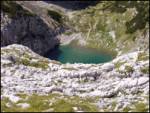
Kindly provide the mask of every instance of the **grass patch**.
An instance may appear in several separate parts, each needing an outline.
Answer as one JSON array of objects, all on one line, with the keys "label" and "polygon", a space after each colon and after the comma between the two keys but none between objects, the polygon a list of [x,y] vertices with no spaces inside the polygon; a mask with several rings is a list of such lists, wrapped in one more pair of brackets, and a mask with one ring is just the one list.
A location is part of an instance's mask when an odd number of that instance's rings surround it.
[{"label": "grass patch", "polygon": [[64,35],[68,35],[68,36],[72,34],[72,32],[65,32]]},{"label": "grass patch", "polygon": [[85,83],[89,82],[89,80],[85,78],[86,79],[81,79],[80,78],[79,83]]},{"label": "grass patch", "polygon": [[55,11],[49,10],[48,9],[47,13],[50,17],[59,23],[62,23],[62,15],[59,13]]},{"label": "grass patch", "polygon": [[7,104],[9,102],[9,98],[3,98],[1,101],[1,110],[3,113],[6,109],[10,109],[6,106],[6,102]]},{"label": "grass patch", "polygon": [[112,110],[114,110],[117,104],[115,101],[113,102],[112,103]]},{"label": "grass patch", "polygon": [[30,65],[30,61],[28,59],[24,58],[22,59],[21,59],[20,63],[26,66],[29,66]]},{"label": "grass patch", "polygon": [[47,96],[39,96],[35,94],[34,94],[28,98],[28,103],[31,105],[29,109],[27,110],[29,111],[36,112],[37,111],[41,111],[46,109],[49,108],[49,103],[46,101],[43,100],[50,98]]},{"label": "grass patch", "polygon": [[118,61],[118,62],[114,64],[116,69],[119,69],[121,65],[125,64],[127,62]]},{"label": "grass patch", "polygon": [[141,68],[141,72],[145,74],[149,74],[149,66],[145,67],[143,67]]},{"label": "grass patch", "polygon": [[[71,97],[63,95],[57,94],[39,95],[35,94],[29,95],[22,94],[18,94],[16,95],[22,98],[22,100],[20,100],[16,103],[12,103],[8,98],[3,98],[2,101],[2,106],[1,104],[2,111],[9,112],[9,111],[14,112],[41,112],[49,109],[53,109],[54,112],[75,112],[75,109],[74,111],[73,107],[77,107],[79,109],[76,111],[82,111],[93,112],[98,111],[98,108],[92,103],[97,99],[93,98],[89,98],[91,97],[85,98],[81,98],[77,96],[73,96]],[[20,103],[26,103],[30,104],[30,106],[29,108],[23,109],[19,106],[16,105]],[[10,102],[11,104],[11,106],[10,107],[6,107],[6,103],[7,103]],[[26,99],[24,98],[29,97]]]},{"label": "grass patch", "polygon": [[22,58],[21,60],[17,61],[17,64],[22,64],[26,66],[29,66],[37,68],[47,69],[48,67],[48,62],[44,61],[31,62],[30,60],[26,58]]},{"label": "grass patch", "polygon": [[25,53],[24,53],[23,57],[28,59],[32,59],[32,58],[29,54]]},{"label": "grass patch", "polygon": [[134,105],[135,109],[132,111],[137,112],[147,112],[148,110],[148,108],[146,104],[141,102],[136,103]]},{"label": "grass patch", "polygon": [[37,62],[32,63],[28,66],[30,66],[38,68],[47,69],[48,67],[48,63],[44,61],[39,61]]},{"label": "grass patch", "polygon": [[127,106],[127,108],[126,106],[123,110],[123,112],[127,112],[131,110],[131,108]]},{"label": "grass patch", "polygon": [[16,96],[18,96],[23,99],[24,99],[28,96],[27,95],[22,93],[23,94],[19,93],[21,94],[16,94]]},{"label": "grass patch", "polygon": [[131,73],[133,73],[134,70],[133,67],[129,66],[125,66],[125,68],[126,72]]},{"label": "grass patch", "polygon": [[142,52],[138,54],[137,62],[138,61],[144,61],[149,59],[149,57],[146,53]]},{"label": "grass patch", "polygon": [[73,108],[71,107],[73,107],[71,103],[70,105],[70,103],[65,101],[66,100],[61,99],[63,100],[59,100],[50,107],[54,108],[54,111],[57,112],[73,112]]}]

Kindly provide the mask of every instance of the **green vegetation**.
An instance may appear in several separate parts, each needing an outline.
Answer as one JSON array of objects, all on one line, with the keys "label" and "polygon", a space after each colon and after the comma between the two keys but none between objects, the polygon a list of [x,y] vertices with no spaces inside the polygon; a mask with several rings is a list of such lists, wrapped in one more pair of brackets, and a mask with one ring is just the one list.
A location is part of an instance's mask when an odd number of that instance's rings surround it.
[{"label": "green vegetation", "polygon": [[27,96],[27,94],[21,93],[15,95],[18,96],[23,99],[25,99]]},{"label": "green vegetation", "polygon": [[59,23],[62,23],[62,15],[61,14],[57,12],[52,10],[48,10],[48,15],[53,19]]},{"label": "green vegetation", "polygon": [[125,70],[119,70],[120,66],[124,65],[126,62],[118,61],[119,62],[115,63],[115,67],[118,72],[124,75],[125,75],[127,76],[123,76],[121,77],[126,77],[130,75],[131,72],[132,74],[134,70],[133,67],[127,65],[125,66]]},{"label": "green vegetation", "polygon": [[36,112],[37,111],[41,111],[47,109],[49,106],[48,101],[43,101],[48,98],[50,97],[46,96],[39,96],[35,94],[34,94],[28,98],[27,102],[31,105],[29,109],[27,110],[29,111]]},{"label": "green vegetation", "polygon": [[33,13],[26,10],[22,8],[22,6],[18,4],[14,1],[2,1],[1,4],[1,10],[6,13],[7,13],[10,18],[14,18],[20,15],[27,16],[35,16],[35,14],[33,14]]},{"label": "green vegetation", "polygon": [[128,33],[132,33],[139,29],[143,29],[149,21],[149,12],[148,14],[149,8],[149,1],[130,1],[132,2],[124,1],[113,1],[108,4],[107,2],[107,6],[105,6],[104,5],[103,10],[107,9],[105,10],[111,10],[111,12],[123,13],[127,11],[129,7],[130,8],[135,8],[137,12],[137,13],[131,20],[126,22],[127,29],[126,32]]},{"label": "green vegetation", "polygon": [[15,49],[14,48],[12,52],[12,49],[8,49],[4,48],[3,50],[1,47],[1,54],[8,53],[10,54],[13,53],[19,54],[21,52],[19,50]]},{"label": "green vegetation", "polygon": [[127,62],[117,61],[119,62],[115,63],[115,68],[118,69],[119,69],[121,65],[125,64]]},{"label": "green vegetation", "polygon": [[127,73],[133,73],[134,70],[133,67],[129,66],[125,66],[125,69]]},{"label": "green vegetation", "polygon": [[8,106],[7,108],[6,103],[10,102],[9,98],[3,98],[1,102],[1,109],[2,113],[5,109],[8,109]]},{"label": "green vegetation", "polygon": [[123,110],[123,112],[127,112],[131,110],[131,108],[127,106],[127,108],[126,106]]},{"label": "green vegetation", "polygon": [[[15,62],[13,62],[19,65],[22,64],[22,65],[29,66],[37,68],[47,69],[48,67],[48,65],[49,61],[41,58],[37,59],[39,57],[34,57],[29,54],[26,52],[21,55],[19,54],[21,53],[20,50],[14,49],[13,48],[13,52],[11,49],[3,49],[2,52],[4,53],[8,53],[9,56],[14,56],[14,58]],[[56,62],[52,61],[50,62],[57,64],[55,63],[60,64],[59,62],[55,61]],[[6,65],[6,66],[10,66],[13,64],[11,63],[7,64]],[[22,57],[17,57],[20,56]],[[36,60],[34,61],[31,60]],[[15,55],[19,55],[17,56]]]},{"label": "green vegetation", "polygon": [[[82,32],[84,37],[87,42],[87,46],[94,48],[98,48],[100,49],[102,48],[114,51],[117,47],[125,52],[129,51],[132,48],[136,38],[143,34],[146,28],[146,25],[149,24],[149,1],[130,1],[132,2],[124,1],[103,1],[94,6],[90,7],[84,10],[74,12],[74,16],[70,21],[70,25],[75,28],[76,32]],[[137,13],[134,12],[138,11],[137,12]]]},{"label": "green vegetation", "polygon": [[69,36],[70,34],[71,36],[72,32],[65,32],[64,34]]},{"label": "green vegetation", "polygon": [[25,53],[24,52],[23,57],[28,59],[32,59],[32,58],[29,54]]},{"label": "green vegetation", "polygon": [[[1,107],[2,111],[9,112],[9,111],[14,112],[40,112],[45,111],[50,109],[55,112],[67,112],[84,111],[93,112],[98,111],[98,108],[93,104],[96,99],[94,98],[81,98],[77,96],[73,96],[71,97],[58,94],[40,95],[34,94],[30,96],[29,95],[21,94],[16,95],[23,99],[20,100],[16,103],[12,103],[8,98],[4,98],[2,99],[2,103]],[[16,105],[20,103],[27,103],[31,106],[28,108],[24,109]],[[8,107],[7,108],[6,103],[10,103],[10,107]],[[76,111],[74,108],[75,106],[77,109]],[[26,98],[27,97],[29,98]]]},{"label": "green vegetation", "polygon": [[54,108],[55,112],[70,112],[68,111],[73,112],[73,106],[69,103],[62,99],[63,100],[60,100],[53,104],[52,107]]},{"label": "green vegetation", "polygon": [[21,59],[20,63],[26,66],[29,66],[30,65],[30,61],[29,60],[24,58],[25,59]]},{"label": "green vegetation", "polygon": [[112,101],[112,110],[115,109],[115,108],[117,104],[115,100],[113,103]]},{"label": "green vegetation", "polygon": [[18,59],[16,63],[18,64],[22,64],[26,66],[29,66],[38,68],[47,69],[48,67],[48,61],[43,60],[35,61],[37,62],[32,62],[32,58],[30,56],[21,58],[19,60]]},{"label": "green vegetation", "polygon": [[[79,79],[80,80],[77,82],[81,83],[85,83],[90,81],[87,79]],[[92,90],[93,90],[93,89],[92,88]]]},{"label": "green vegetation", "polygon": [[83,111],[88,112],[86,111],[90,112],[94,112],[98,111],[97,107],[93,104],[91,103],[95,101],[94,99],[84,98],[82,98],[75,96],[73,97],[70,98],[70,97],[67,99],[63,98],[65,99],[61,99],[57,101],[56,102],[56,103],[52,105],[54,109],[54,111],[61,112],[59,111],[68,112],[72,112],[76,110],[73,110],[73,107],[77,107],[78,109],[78,111]]},{"label": "green vegetation", "polygon": [[38,68],[47,69],[48,67],[48,63],[49,62],[45,61],[40,60],[42,61],[31,62],[29,59],[25,58],[21,58],[18,62],[17,60],[17,64],[22,64],[26,66],[29,66]]},{"label": "green vegetation", "polygon": [[135,109],[131,111],[138,112],[147,112],[148,111],[148,107],[145,103],[141,102],[136,103],[134,105]]},{"label": "green vegetation", "polygon": [[63,67],[65,68],[61,68],[63,69],[71,71],[73,70],[77,71],[78,70],[72,67]]},{"label": "green vegetation", "polygon": [[141,72],[143,72],[145,74],[149,74],[149,66],[147,66],[142,68],[141,67]]},{"label": "green vegetation", "polygon": [[149,57],[146,53],[142,52],[138,54],[137,62],[138,61],[144,61],[149,59]]}]

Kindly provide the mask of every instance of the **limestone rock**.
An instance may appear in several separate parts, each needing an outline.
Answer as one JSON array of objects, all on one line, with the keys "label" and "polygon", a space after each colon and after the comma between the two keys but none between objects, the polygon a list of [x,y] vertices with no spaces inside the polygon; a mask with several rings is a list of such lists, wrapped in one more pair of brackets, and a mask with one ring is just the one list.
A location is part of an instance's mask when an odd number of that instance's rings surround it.
[{"label": "limestone rock", "polygon": [[[63,28],[62,27],[54,28],[54,26],[46,21],[50,21],[53,22],[50,17],[46,19],[41,18],[37,13],[32,10],[34,12],[30,12],[29,8],[28,6],[28,10],[24,8],[24,10],[32,14],[30,17],[30,15],[26,15],[20,14],[16,15],[15,18],[9,17],[7,13],[3,11],[2,10],[1,19],[2,23],[1,24],[1,46],[5,46],[7,45],[16,43],[21,44],[27,46],[35,52],[42,55],[49,51],[51,49],[56,45],[59,43],[59,38],[58,40],[57,35],[61,33],[63,30]],[[16,8],[12,9],[13,10]],[[46,13],[45,15],[47,15]]]}]

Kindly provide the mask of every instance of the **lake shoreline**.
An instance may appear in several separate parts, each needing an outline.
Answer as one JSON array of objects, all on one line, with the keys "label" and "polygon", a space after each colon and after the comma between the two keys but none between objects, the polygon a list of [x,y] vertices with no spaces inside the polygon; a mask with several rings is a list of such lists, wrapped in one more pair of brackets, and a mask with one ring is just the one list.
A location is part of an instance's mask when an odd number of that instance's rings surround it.
[{"label": "lake shoreline", "polygon": [[71,64],[78,63],[87,63],[85,64],[89,63],[92,64],[90,63],[97,64],[107,62],[113,60],[114,57],[110,54],[110,53],[98,50],[99,49],[88,48],[85,46],[76,45],[75,41],[74,41],[69,44],[65,45],[60,45],[56,46],[53,50],[50,50],[46,55],[45,53],[45,57],[50,58],[52,60],[60,61],[62,63],[73,63]]},{"label": "lake shoreline", "polygon": [[[118,51],[113,51],[107,48],[102,48],[104,47],[100,48],[95,48],[88,46],[86,40],[85,42],[85,38],[84,40],[80,33],[78,33],[74,34],[76,33],[69,35],[65,35],[63,34],[58,36],[59,40],[60,40],[60,44],[58,45],[56,45],[56,47],[59,46],[64,46],[71,45],[75,47],[83,49],[81,48],[83,48],[99,52],[106,54],[108,54],[112,56],[114,58],[118,55]],[[48,52],[49,53],[51,50]],[[55,47],[54,48],[55,50]]]}]

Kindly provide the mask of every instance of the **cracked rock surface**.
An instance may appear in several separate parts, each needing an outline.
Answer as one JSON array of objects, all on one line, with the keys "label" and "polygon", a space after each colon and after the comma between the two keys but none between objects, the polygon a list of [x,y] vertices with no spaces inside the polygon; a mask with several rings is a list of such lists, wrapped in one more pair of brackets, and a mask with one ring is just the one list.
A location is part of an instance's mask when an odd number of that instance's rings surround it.
[{"label": "cracked rock surface", "polygon": [[[148,57],[148,54],[142,51],[138,51],[119,56],[110,62],[103,64],[81,64],[83,63],[77,64],[62,64],[59,62],[47,59],[37,54],[32,51],[27,47],[20,45],[14,44],[1,48],[1,88],[2,94],[1,98],[6,96],[11,97],[14,95],[22,93],[28,94],[32,94],[34,93],[44,95],[52,93],[57,93],[66,95],[70,96],[89,97],[100,97],[96,103],[100,110],[101,111],[109,110],[110,111],[121,111],[129,106],[134,105],[133,103],[140,102],[144,103],[148,111],[149,104],[148,100],[149,96],[149,73],[148,71],[149,63],[148,59],[140,61],[139,55],[143,54]],[[121,60],[123,63],[119,65]],[[22,106],[29,107],[23,104]]]}]

